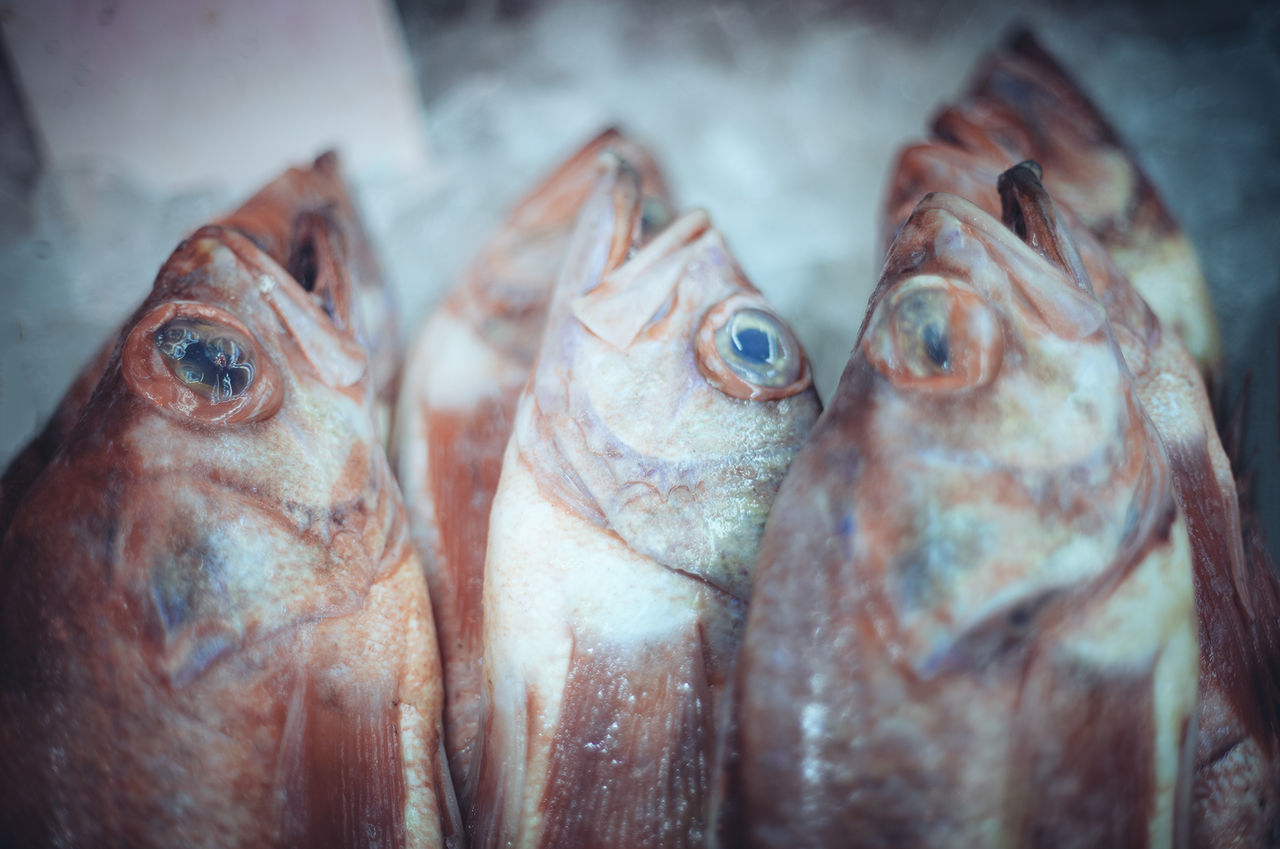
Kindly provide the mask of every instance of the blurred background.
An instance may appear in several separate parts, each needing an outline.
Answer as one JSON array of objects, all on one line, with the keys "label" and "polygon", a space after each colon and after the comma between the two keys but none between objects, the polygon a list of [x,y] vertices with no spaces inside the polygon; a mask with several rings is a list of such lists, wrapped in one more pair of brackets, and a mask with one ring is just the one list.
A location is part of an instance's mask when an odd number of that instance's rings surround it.
[{"label": "blurred background", "polygon": [[876,217],[888,170],[900,145],[920,138],[938,105],[958,95],[977,60],[1012,24],[1029,24],[1112,120],[1147,169],[1202,256],[1226,344],[1225,386],[1232,397],[1251,374],[1250,443],[1258,465],[1258,496],[1271,539],[1280,540],[1280,77],[1280,4],[1221,0],[1213,3],[1091,2],[1032,3],[719,2],[540,0],[352,0],[343,3],[127,0],[0,1],[0,462],[6,462],[45,420],[75,372],[146,293],[162,260],[187,232],[236,203],[280,170],[339,147],[401,302],[406,341],[511,203],[556,161],[607,124],[620,124],[657,153],[680,203],[706,207],[751,277],[790,320],[811,355],[821,393],[828,398],[851,349],[880,263]]}]

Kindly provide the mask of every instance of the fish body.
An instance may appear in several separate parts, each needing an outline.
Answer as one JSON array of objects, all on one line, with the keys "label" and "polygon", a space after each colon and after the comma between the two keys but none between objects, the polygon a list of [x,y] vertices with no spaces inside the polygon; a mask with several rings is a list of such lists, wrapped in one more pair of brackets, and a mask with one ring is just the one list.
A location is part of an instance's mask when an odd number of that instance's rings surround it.
[{"label": "fish body", "polygon": [[396,473],[405,496],[413,537],[430,585],[445,670],[447,750],[461,799],[468,797],[479,717],[483,572],[490,511],[518,398],[535,358],[554,282],[578,213],[598,179],[597,159],[605,150],[617,150],[641,173],[650,230],[669,217],[669,202],[662,178],[650,154],[615,130],[606,130],[578,151],[524,198],[481,252],[460,283],[428,317],[406,362],[393,446]]},{"label": "fish body", "polygon": [[[918,151],[907,148],[895,169],[882,230],[886,246],[924,193],[951,188],[934,186],[931,170],[955,168],[945,161],[968,153],[995,166],[997,174],[1019,162],[1032,159],[1043,166],[1045,185],[1059,205],[1070,209],[1081,224],[1091,232],[1159,318],[1162,325],[1182,339],[1202,370],[1212,374],[1221,360],[1221,343],[1206,282],[1193,248],[1153,184],[1102,112],[1091,102],[1078,85],[1028,31],[1015,33],[1001,49],[992,52],[980,65],[964,98],[942,110],[933,123],[934,148],[921,158]],[[993,196],[994,182],[974,174],[973,184],[957,194],[977,202],[982,194]]]},{"label": "fish body", "polygon": [[622,162],[612,161],[581,213],[551,305],[539,357],[518,407],[492,512],[484,582],[485,716],[477,778],[467,825],[475,847],[688,847],[707,840],[711,765],[728,667],[740,633],[759,536],[780,479],[820,410],[805,356],[791,332],[736,266],[721,236],[701,211],[684,215],[640,248],[642,180]]},{"label": "fish body", "polygon": [[725,783],[739,843],[749,846],[1186,846],[1198,655],[1189,553],[1164,454],[1139,400],[1100,303],[1062,265],[1051,262],[1002,223],[958,196],[927,195],[899,230],[837,392],[793,464],[766,526],[735,684],[736,754],[727,760]]},{"label": "fish body", "polygon": [[[1274,845],[1280,842],[1280,606],[1280,577],[1260,559],[1252,556],[1243,534],[1235,471],[1218,435],[1209,396],[1195,357],[1188,348],[1198,337],[1173,330],[1148,304],[1136,281],[1155,279],[1163,256],[1158,237],[1138,238],[1139,225],[1099,232],[1085,222],[1101,220],[1104,203],[1089,193],[1102,182],[1080,179],[1081,164],[1063,174],[1044,167],[1045,186],[1070,185],[1056,211],[1083,270],[1105,307],[1143,407],[1155,427],[1168,458],[1174,490],[1185,521],[1192,554],[1202,653],[1196,777],[1193,789],[1193,846]],[[1010,112],[1001,112],[1004,121],[970,119],[960,147],[949,137],[907,147],[899,157],[885,206],[885,232],[894,232],[906,218],[911,197],[927,191],[945,191],[966,197],[993,215],[1001,214],[1002,201],[994,186],[1008,156],[1034,145],[1015,147],[994,140],[1012,137],[1005,128]],[[1009,63],[1026,75],[1025,61],[1007,57],[992,59],[983,80],[1001,80],[1015,72],[1001,67]],[[1135,214],[1137,222],[1163,220],[1151,189],[1143,190],[1147,212]],[[1141,264],[1140,246],[1150,249],[1153,260],[1135,281],[1126,270]],[[1188,281],[1167,268],[1165,297]],[[1041,106],[1042,122],[1057,132],[1066,117],[1049,118],[1051,104]],[[1157,229],[1169,240],[1183,239],[1169,219]],[[944,111],[943,124],[962,121],[963,111]],[[1065,129],[1064,142],[1045,146],[1067,149],[1073,136]],[[992,81],[977,86],[979,91],[1002,89]],[[1115,243],[1125,231],[1131,236],[1120,250]],[[1077,215],[1073,202],[1083,204],[1086,211]],[[970,116],[983,114],[970,104]]]},{"label": "fish body", "polygon": [[[356,315],[339,231],[321,226],[315,235],[321,261],[310,291],[246,236],[229,226],[210,226],[183,242],[163,266],[151,294],[129,321],[81,413],[18,506],[0,548],[0,831],[6,845],[179,846],[457,846],[459,824],[442,747],[440,669],[428,598],[399,497],[378,438],[370,363],[353,329]],[[339,305],[331,315],[316,298]]]}]

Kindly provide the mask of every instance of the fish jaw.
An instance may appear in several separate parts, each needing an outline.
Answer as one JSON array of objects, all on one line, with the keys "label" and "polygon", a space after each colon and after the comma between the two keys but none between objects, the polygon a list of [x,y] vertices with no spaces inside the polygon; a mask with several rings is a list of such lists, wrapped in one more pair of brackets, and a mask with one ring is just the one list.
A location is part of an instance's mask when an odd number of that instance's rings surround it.
[{"label": "fish jaw", "polygon": [[[794,376],[757,400],[736,396],[707,377],[699,335],[721,304],[761,317],[779,338],[795,338],[737,266],[723,239],[699,211],[684,216],[642,248],[626,247],[638,214],[636,176],[622,167],[605,176],[585,208],[556,291],[542,351],[528,390],[536,401],[528,432],[515,432],[547,491],[660,563],[710,584],[742,601],[747,595],[759,532],[786,466],[820,410],[803,351],[791,341]],[[616,300],[634,307],[636,294],[652,315],[644,325],[611,331],[628,311],[612,307]]]}]

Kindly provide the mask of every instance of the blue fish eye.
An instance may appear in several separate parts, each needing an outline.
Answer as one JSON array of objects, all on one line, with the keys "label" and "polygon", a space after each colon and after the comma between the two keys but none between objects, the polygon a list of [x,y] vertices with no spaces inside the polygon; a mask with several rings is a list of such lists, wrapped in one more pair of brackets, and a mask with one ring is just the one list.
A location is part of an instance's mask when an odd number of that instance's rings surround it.
[{"label": "blue fish eye", "polygon": [[799,345],[791,333],[777,317],[759,309],[746,308],[736,311],[715,334],[716,349],[724,363],[741,379],[757,386],[772,388],[788,386],[800,377],[803,363]]},{"label": "blue fish eye", "polygon": [[227,329],[206,321],[184,318],[174,318],[156,331],[153,338],[157,348],[175,377],[194,391],[201,393],[210,403],[217,404],[233,400],[243,394],[253,381],[255,367],[247,345],[229,336]]},{"label": "blue fish eye", "polygon": [[763,330],[757,327],[738,328],[732,335],[732,340],[734,347],[742,358],[762,365],[770,363],[775,358],[775,349],[772,337]]}]

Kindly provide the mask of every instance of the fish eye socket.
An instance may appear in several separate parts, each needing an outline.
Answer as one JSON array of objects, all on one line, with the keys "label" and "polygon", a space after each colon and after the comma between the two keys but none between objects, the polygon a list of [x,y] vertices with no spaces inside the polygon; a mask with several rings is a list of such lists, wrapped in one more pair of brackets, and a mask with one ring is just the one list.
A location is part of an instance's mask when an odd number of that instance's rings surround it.
[{"label": "fish eye socket", "polygon": [[758,309],[744,308],[734,313],[715,333],[716,349],[725,363],[742,380],[759,386],[773,388],[787,386],[799,377],[801,366],[799,346],[788,329],[774,317]]},{"label": "fish eye socket", "polygon": [[1003,356],[1003,334],[992,306],[978,293],[957,282],[936,275],[920,275],[901,282],[880,306],[862,342],[862,350],[875,368],[895,385],[906,388],[943,391],[977,387],[987,384],[998,372]]},{"label": "fish eye socket", "polygon": [[734,398],[757,401],[776,400],[797,394],[811,386],[812,380],[806,356],[797,339],[782,319],[762,308],[759,296],[753,293],[734,295],[714,306],[704,317],[695,337],[695,353],[699,371],[719,391]]},{"label": "fish eye socket", "polygon": [[233,331],[205,321],[177,316],[154,331],[154,342],[171,373],[186,386],[212,404],[224,404],[242,396],[253,383],[256,368],[248,344]]}]

